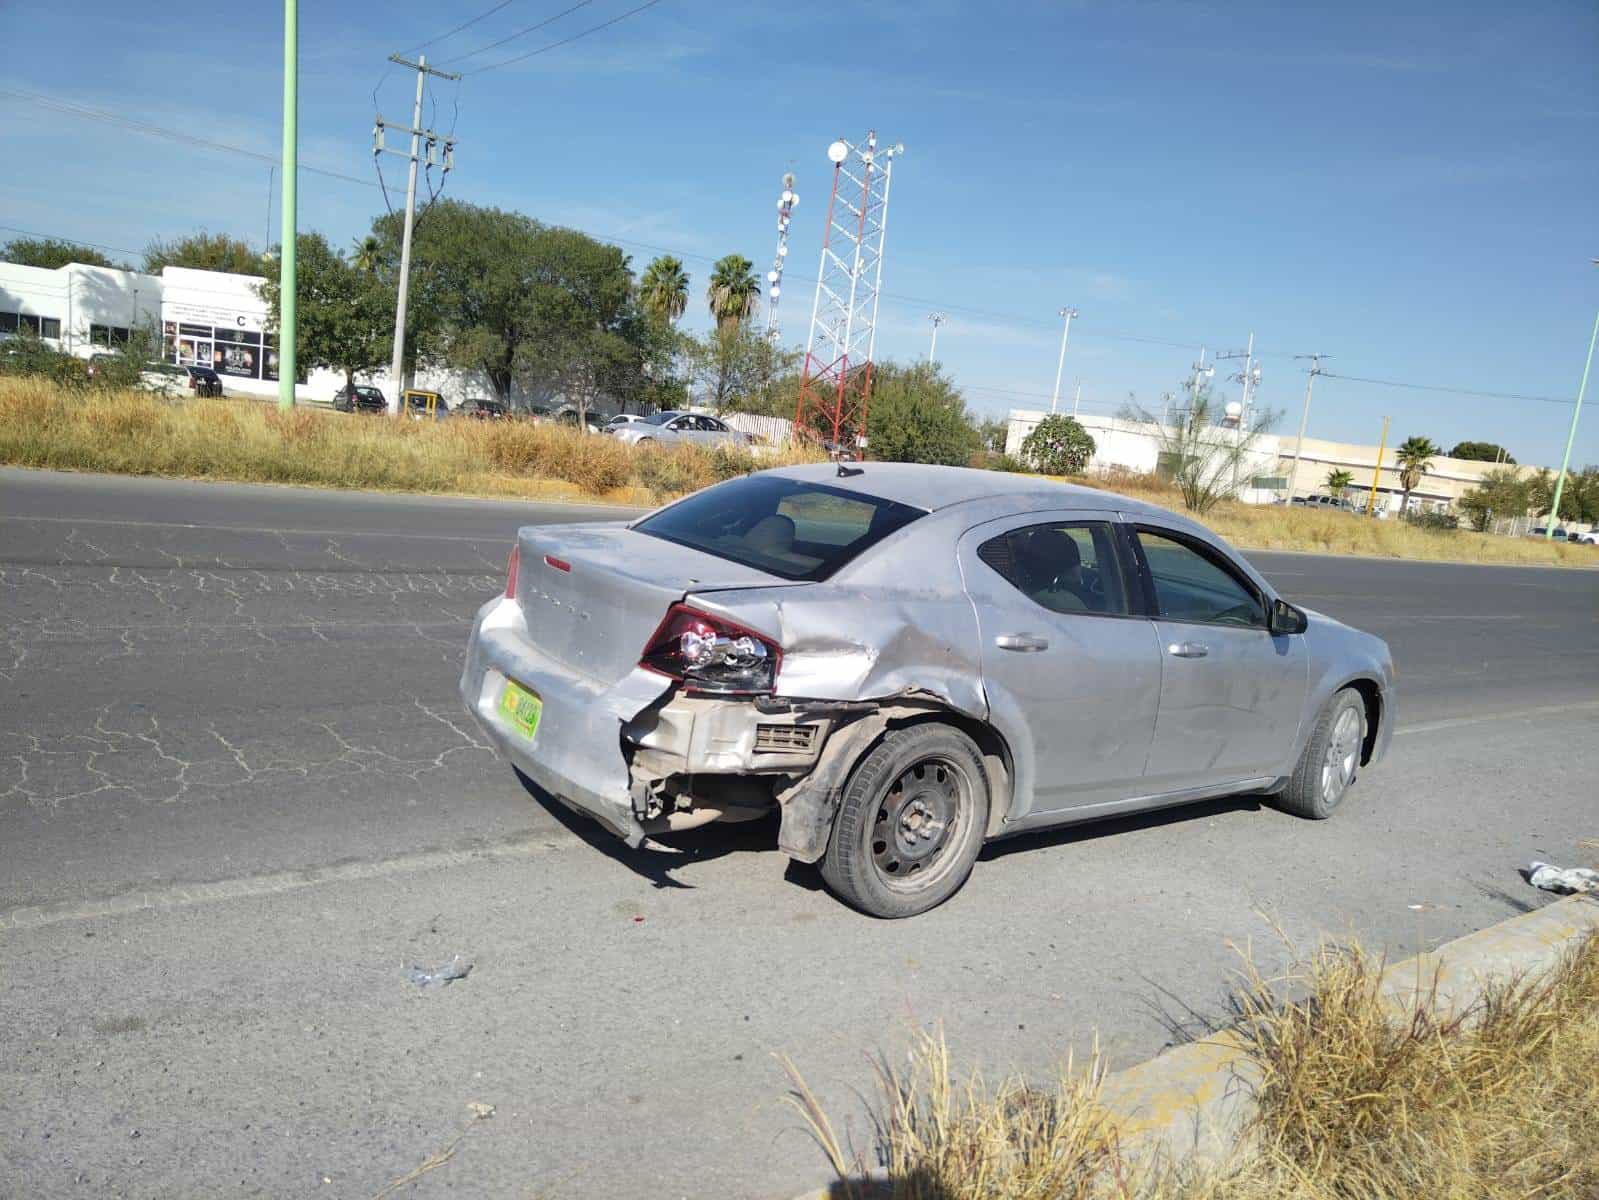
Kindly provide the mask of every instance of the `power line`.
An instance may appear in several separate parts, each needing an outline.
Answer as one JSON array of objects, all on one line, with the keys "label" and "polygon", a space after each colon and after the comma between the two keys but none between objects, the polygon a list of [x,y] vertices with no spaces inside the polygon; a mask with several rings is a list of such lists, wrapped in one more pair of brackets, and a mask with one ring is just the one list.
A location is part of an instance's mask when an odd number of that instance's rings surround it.
[{"label": "power line", "polygon": [[[66,114],[110,124],[131,130],[206,149],[236,154],[271,165],[278,165],[279,156],[205,138],[75,103],[57,100],[49,97],[8,88],[0,88],[0,96],[24,101]],[[376,186],[372,182],[335,171],[301,163],[298,170],[368,187]]]},{"label": "power line", "polygon": [[440,60],[443,64],[458,62],[496,48],[545,27],[578,10],[588,6],[594,0],[579,0],[581,1],[539,22],[516,31],[496,41],[448,59]]},{"label": "power line", "polygon": [[615,17],[564,39],[551,43],[529,52],[475,69],[467,74],[479,74],[514,64],[569,44],[617,24],[658,4],[662,0],[646,0],[646,2]]},{"label": "power line", "polygon": [[1575,403],[1574,399],[1548,396],[1475,390],[1441,385],[1433,385],[1344,375],[1328,371],[1320,372],[1327,378],[1367,384],[1494,399],[1522,400],[1571,405]]},{"label": "power line", "polygon": [[417,45],[400,51],[401,55],[410,55],[451,37],[489,17],[509,6],[514,0],[503,0],[491,8],[446,32]]}]

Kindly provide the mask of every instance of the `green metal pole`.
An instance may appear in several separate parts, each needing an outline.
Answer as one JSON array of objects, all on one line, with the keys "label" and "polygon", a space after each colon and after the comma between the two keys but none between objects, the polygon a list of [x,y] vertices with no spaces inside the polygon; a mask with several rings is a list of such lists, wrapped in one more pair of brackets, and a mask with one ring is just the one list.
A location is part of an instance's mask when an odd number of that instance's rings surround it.
[{"label": "green metal pole", "polygon": [[297,65],[298,53],[297,0],[285,0],[284,31],[281,233],[280,260],[279,406],[286,411],[294,406],[297,375],[296,335],[297,309]]},{"label": "green metal pole", "polygon": [[1595,344],[1599,339],[1599,313],[1596,313],[1594,328],[1569,431],[1561,468],[1554,493],[1552,508],[1546,524],[1545,540],[1551,540],[1556,526],[1559,522],[1559,510],[1586,387],[1594,354]]}]

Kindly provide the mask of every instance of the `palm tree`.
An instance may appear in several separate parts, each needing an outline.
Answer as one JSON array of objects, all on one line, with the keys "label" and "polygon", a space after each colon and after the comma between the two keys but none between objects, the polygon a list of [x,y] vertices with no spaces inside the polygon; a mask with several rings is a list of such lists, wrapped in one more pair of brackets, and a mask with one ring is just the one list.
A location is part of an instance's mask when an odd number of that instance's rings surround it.
[{"label": "palm tree", "polygon": [[1411,493],[1432,466],[1432,458],[1440,454],[1440,449],[1427,437],[1413,436],[1406,439],[1397,450],[1396,458],[1399,468],[1399,480],[1402,490],[1401,516],[1408,511],[1408,501]]},{"label": "palm tree", "polygon": [[1342,500],[1344,494],[1353,481],[1353,476],[1350,471],[1342,469],[1334,469],[1328,473],[1326,480],[1326,486],[1329,492],[1335,499]]},{"label": "palm tree", "polygon": [[351,262],[355,268],[369,275],[375,275],[382,261],[383,247],[379,237],[369,234],[355,242]]},{"label": "palm tree", "polygon": [[640,280],[639,297],[646,312],[663,324],[669,325],[681,317],[687,307],[689,278],[680,260],[670,255],[663,255],[656,258],[649,264]]},{"label": "palm tree", "polygon": [[737,253],[725,256],[715,263],[706,295],[710,311],[720,330],[735,326],[752,316],[757,309],[761,292],[759,282],[754,273],[754,263]]}]

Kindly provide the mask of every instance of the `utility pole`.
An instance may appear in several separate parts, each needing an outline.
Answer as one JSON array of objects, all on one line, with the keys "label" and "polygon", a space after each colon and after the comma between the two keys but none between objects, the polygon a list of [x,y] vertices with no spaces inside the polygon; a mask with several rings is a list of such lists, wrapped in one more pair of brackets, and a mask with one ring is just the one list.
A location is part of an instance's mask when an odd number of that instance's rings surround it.
[{"label": "utility pole", "polygon": [[298,102],[297,74],[298,56],[297,0],[285,0],[284,40],[283,51],[284,67],[281,163],[282,169],[281,232],[279,295],[280,299],[279,344],[279,407],[285,411],[294,407],[297,372],[297,128]]},{"label": "utility pole", "polygon": [[929,366],[936,366],[936,347],[939,327],[948,320],[946,315],[940,312],[929,313],[929,319],[932,325],[932,333],[929,354]]},{"label": "utility pole", "polygon": [[1368,518],[1376,519],[1375,500],[1389,425],[1389,417],[1385,416],[1383,420],[1383,425],[1368,503]]},{"label": "utility pole", "polygon": [[1081,380],[1079,377],[1075,382],[1072,416],[1074,420],[1078,417],[1079,411],[1081,392]]},{"label": "utility pole", "polygon": [[[1590,339],[1590,344],[1565,448],[1561,468],[1554,493],[1550,515],[1546,523],[1546,540],[1552,540],[1554,529],[1559,522],[1559,510],[1577,428],[1596,343],[1599,339],[1599,314],[1596,314],[1594,329]],[[1594,264],[1599,266],[1599,259],[1594,259]]]},{"label": "utility pole", "polygon": [[[425,55],[413,63],[396,54],[389,56],[389,61],[417,72],[412,125],[400,131],[410,134],[408,175],[391,371],[392,393],[388,400],[390,416],[401,412],[405,331],[412,235],[415,217],[415,194],[421,142],[425,139],[428,165],[433,166],[435,149],[442,141],[444,155],[443,164],[446,174],[453,165],[453,139],[441,139],[433,130],[421,128],[425,79],[429,75],[456,81],[461,76],[427,67]],[[384,143],[385,121],[378,115],[374,129],[374,156],[386,151],[399,154],[399,150],[389,150]]]},{"label": "utility pole", "polygon": [[1233,378],[1242,384],[1241,399],[1234,426],[1235,434],[1235,451],[1232,464],[1232,493],[1235,499],[1239,491],[1238,468],[1242,447],[1242,430],[1248,418],[1251,385],[1259,381],[1260,369],[1253,362],[1253,335],[1251,331],[1246,351],[1217,355],[1217,361],[1244,358],[1244,370]]},{"label": "utility pole", "polygon": [[1064,325],[1051,404],[1051,414],[1057,411],[1062,372],[1072,319],[1080,315],[1077,309],[1069,307],[1062,307],[1057,314],[1064,318]]},{"label": "utility pole", "polygon": [[1308,355],[1295,355],[1296,359],[1310,359],[1312,363],[1309,374],[1294,458],[1288,483],[1288,501],[1292,502],[1295,484],[1302,454],[1302,444],[1306,433],[1314,380],[1318,375],[1324,373],[1320,365],[1321,359],[1332,356],[1317,353]]}]

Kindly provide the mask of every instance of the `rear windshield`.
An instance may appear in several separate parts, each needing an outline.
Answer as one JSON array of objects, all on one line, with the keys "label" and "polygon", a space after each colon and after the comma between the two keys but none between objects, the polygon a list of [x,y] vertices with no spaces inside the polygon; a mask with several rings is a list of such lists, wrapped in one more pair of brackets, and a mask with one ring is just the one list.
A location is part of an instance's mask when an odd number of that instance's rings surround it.
[{"label": "rear windshield", "polygon": [[892,501],[829,486],[758,474],[729,481],[689,497],[633,526],[641,532],[790,580],[817,581],[825,579],[868,548],[923,514],[923,510]]}]

